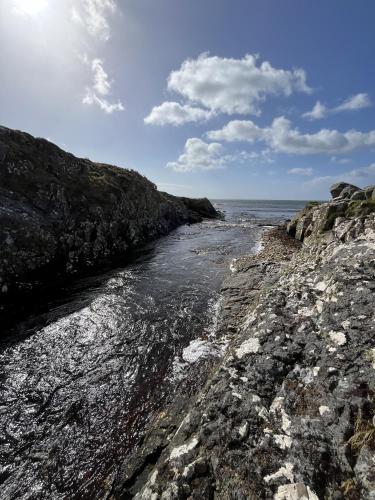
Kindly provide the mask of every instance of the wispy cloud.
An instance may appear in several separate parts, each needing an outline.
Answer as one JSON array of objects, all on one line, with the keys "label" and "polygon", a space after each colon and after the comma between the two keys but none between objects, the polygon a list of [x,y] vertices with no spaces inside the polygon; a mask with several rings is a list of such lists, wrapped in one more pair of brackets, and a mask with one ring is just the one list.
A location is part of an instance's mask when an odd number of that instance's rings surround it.
[{"label": "wispy cloud", "polygon": [[335,156],[332,156],[330,160],[331,162],[341,164],[347,164],[352,163],[352,159],[348,158],[339,158]]},{"label": "wispy cloud", "polygon": [[372,183],[375,179],[375,162],[366,167],[355,169],[338,174],[325,176],[318,176],[304,183],[303,187],[307,188],[316,187],[324,187],[329,186],[334,183],[339,181],[343,181],[353,183],[360,183],[367,184]]},{"label": "wispy cloud", "polygon": [[307,176],[311,176],[313,173],[313,169],[311,168],[292,168],[287,171],[288,174],[294,175]]},{"label": "wispy cloud", "polygon": [[116,2],[113,0],[82,0],[79,4],[79,6],[74,6],[71,11],[71,17],[73,21],[85,27],[88,33],[93,36],[105,41],[109,39],[111,34],[110,24],[108,18],[116,12],[117,8]]},{"label": "wispy cloud", "polygon": [[108,74],[106,72],[103,67],[103,61],[97,58],[92,60],[91,65],[87,58],[86,59],[91,68],[93,81],[91,86],[86,88],[85,94],[82,100],[83,103],[89,105],[97,105],[102,110],[109,114],[113,113],[115,111],[122,111],[125,109],[121,101],[114,102],[110,102],[106,96],[110,96],[113,80],[109,80]]},{"label": "wispy cloud", "polygon": [[372,106],[372,103],[367,93],[360,93],[355,95],[348,98],[339,105],[335,107],[329,108],[323,104],[319,101],[317,101],[312,110],[303,114],[302,116],[310,120],[316,120],[321,119],[325,117],[330,114],[340,113],[346,111],[353,111],[365,108]]}]

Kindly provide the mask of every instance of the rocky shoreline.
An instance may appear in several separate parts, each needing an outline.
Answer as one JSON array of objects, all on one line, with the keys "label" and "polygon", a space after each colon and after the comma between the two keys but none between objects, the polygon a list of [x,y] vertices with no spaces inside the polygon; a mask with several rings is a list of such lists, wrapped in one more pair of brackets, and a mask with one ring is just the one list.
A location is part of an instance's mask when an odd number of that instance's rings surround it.
[{"label": "rocky shoreline", "polygon": [[[375,358],[374,339],[375,215],[368,212],[368,203],[353,216],[343,216],[334,207],[343,202],[351,204],[340,197],[327,204],[313,205],[297,217],[288,228],[288,233],[309,212],[308,235],[295,239],[282,228],[273,229],[264,234],[262,248],[258,255],[241,258],[232,263],[232,274],[223,284],[223,314],[219,329],[231,339],[227,354],[214,366],[202,391],[193,398],[180,397],[158,417],[145,435],[139,447],[123,464],[108,494],[108,498],[167,499],[274,499],[278,500],[319,499],[373,499],[375,488],[375,465],[373,459],[375,447],[374,405],[375,387]],[[332,212],[337,213],[332,223]]]}]

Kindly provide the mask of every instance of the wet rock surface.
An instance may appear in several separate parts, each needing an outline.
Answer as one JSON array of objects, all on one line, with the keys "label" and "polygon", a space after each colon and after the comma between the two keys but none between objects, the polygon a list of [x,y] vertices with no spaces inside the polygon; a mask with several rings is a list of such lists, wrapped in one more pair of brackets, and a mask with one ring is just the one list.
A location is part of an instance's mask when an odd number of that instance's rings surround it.
[{"label": "wet rock surface", "polygon": [[[161,420],[152,426],[142,448],[125,464],[112,492],[113,498],[160,499],[324,499],[375,499],[375,430],[374,423],[375,369],[374,326],[375,296],[375,215],[371,214],[351,218],[337,217],[331,230],[312,231],[300,251],[293,243],[282,259],[268,258],[265,245],[263,260],[251,258],[239,259],[233,267],[233,277],[225,281],[222,328],[233,335],[226,357],[216,367],[203,390],[195,397],[169,409]],[[157,450],[151,461],[142,461],[148,450]]]},{"label": "wet rock surface", "polygon": [[185,223],[199,222],[204,217],[214,218],[218,214],[207,199],[192,200],[158,192],[155,185],[134,171],[77,158],[44,139],[37,139],[26,133],[0,127],[0,312],[10,303],[15,302],[18,314],[23,300],[19,298],[38,288],[55,283],[57,279],[95,271],[124,262],[129,252]]}]

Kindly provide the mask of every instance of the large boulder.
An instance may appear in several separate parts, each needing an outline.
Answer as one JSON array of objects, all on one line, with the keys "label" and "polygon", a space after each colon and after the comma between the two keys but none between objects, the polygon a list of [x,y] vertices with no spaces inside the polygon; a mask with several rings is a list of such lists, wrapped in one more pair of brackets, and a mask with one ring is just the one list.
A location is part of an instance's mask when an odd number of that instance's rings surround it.
[{"label": "large boulder", "polygon": [[360,191],[360,188],[351,184],[343,182],[339,182],[331,186],[330,191],[332,198],[336,198],[341,196],[346,197],[350,197],[354,192],[359,191]]}]

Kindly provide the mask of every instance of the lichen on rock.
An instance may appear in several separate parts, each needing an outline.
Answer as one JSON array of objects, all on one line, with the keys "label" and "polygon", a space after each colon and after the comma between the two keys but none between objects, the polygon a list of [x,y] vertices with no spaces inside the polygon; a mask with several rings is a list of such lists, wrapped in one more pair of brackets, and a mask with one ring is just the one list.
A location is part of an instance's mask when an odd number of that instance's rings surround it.
[{"label": "lichen on rock", "polygon": [[[139,482],[136,491],[140,499],[145,491],[156,499],[201,499],[206,498],[235,499],[280,499],[356,498],[371,499],[375,490],[374,457],[375,447],[374,417],[375,379],[374,360],[375,284],[375,214],[362,214],[354,217],[336,216],[330,229],[323,229],[328,213],[340,213],[347,201],[341,199],[311,207],[310,221],[311,231],[300,250],[294,247],[294,255],[280,260],[266,261],[267,252],[263,249],[264,260],[245,258],[237,260],[235,272],[227,279],[223,288],[230,304],[231,297],[242,297],[239,307],[223,309],[222,326],[232,325],[228,333],[232,340],[226,355],[213,372],[204,389],[187,404],[189,419],[180,425],[178,432],[170,434],[164,450],[150,472],[158,475],[152,485]],[[168,460],[172,450],[183,446],[187,448],[196,436],[195,446],[175,464]],[[205,464],[200,473],[187,474],[197,461]],[[117,488],[115,498],[128,498],[126,488]],[[155,429],[144,439],[147,444]]]}]

